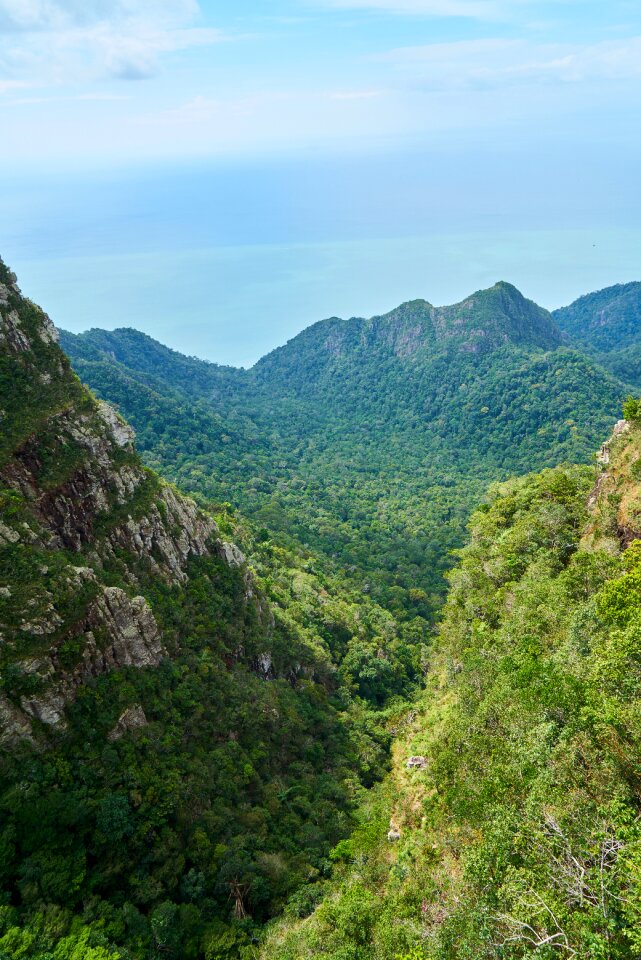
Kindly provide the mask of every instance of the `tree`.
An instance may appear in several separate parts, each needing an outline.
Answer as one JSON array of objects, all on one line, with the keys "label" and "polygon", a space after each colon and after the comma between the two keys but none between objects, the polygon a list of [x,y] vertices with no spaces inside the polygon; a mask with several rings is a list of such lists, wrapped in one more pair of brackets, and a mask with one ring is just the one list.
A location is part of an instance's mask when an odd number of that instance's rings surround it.
[{"label": "tree", "polygon": [[623,415],[626,420],[633,422],[637,422],[641,420],[641,399],[628,396],[623,405]]}]

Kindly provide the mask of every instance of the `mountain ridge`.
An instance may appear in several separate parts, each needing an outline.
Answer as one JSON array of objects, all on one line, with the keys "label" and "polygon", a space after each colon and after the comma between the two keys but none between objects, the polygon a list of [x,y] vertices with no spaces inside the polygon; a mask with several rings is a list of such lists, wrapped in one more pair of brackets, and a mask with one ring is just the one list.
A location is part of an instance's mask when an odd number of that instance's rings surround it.
[{"label": "mountain ridge", "polygon": [[[527,298],[513,285],[505,281],[499,281],[491,287],[476,291],[457,303],[438,307],[421,298],[403,302],[386,313],[367,318],[356,316],[345,319],[335,316],[324,318],[306,327],[283,344],[275,347],[248,368],[226,365],[192,356],[185,357],[210,371],[247,372],[253,370],[273,354],[288,348],[301,337],[314,337],[325,332],[352,328],[366,332],[385,333],[387,328],[398,322],[402,325],[410,321],[429,321],[434,340],[446,340],[457,334],[448,334],[448,322],[464,319],[464,310],[474,308],[479,303],[499,305],[503,318],[515,327],[525,308],[535,308],[533,313],[543,329],[535,330],[533,346],[551,347],[560,345],[561,338],[553,323],[548,322],[551,314]],[[164,346],[148,334],[131,327],[118,327],[111,331],[95,328],[76,334],[61,329],[62,338],[85,337],[92,342],[96,350],[114,349],[114,359],[127,363],[127,354],[125,348],[127,340],[155,351],[160,347],[167,357],[185,358],[180,351]],[[512,328],[513,342],[528,343],[522,332]],[[82,359],[90,359],[90,353],[82,342],[77,342],[77,350],[82,353]]]},{"label": "mountain ridge", "polygon": [[567,306],[556,310],[551,313],[565,332],[578,339],[582,340],[601,352],[608,352],[611,348],[620,349],[637,340],[641,334],[641,282],[634,281],[624,284],[616,284],[582,296]]},{"label": "mountain ridge", "polygon": [[364,349],[381,342],[402,359],[411,358],[420,348],[441,350],[448,347],[472,353],[490,352],[508,343],[537,349],[553,349],[561,345],[563,338],[550,313],[524,297],[516,287],[503,280],[489,288],[477,291],[455,305],[436,307],[423,298],[407,301],[385,314],[367,318],[355,317],[345,320],[336,317],[318,321],[260,359],[251,369],[261,375],[264,368],[274,368],[280,358],[301,345],[313,344],[338,359],[347,348],[360,347]]},{"label": "mountain ridge", "polygon": [[502,282],[451,307],[437,308],[422,300],[410,301],[382,317],[320,320],[246,371],[217,368],[161,352],[152,376],[144,356],[139,360],[134,349],[121,365],[104,353],[83,361],[82,345],[92,340],[89,334],[62,338],[79,374],[104,398],[115,401],[138,429],[147,462],[193,493],[204,492],[213,499],[229,501],[276,536],[294,537],[339,566],[346,581],[362,570],[359,582],[399,612],[422,590],[432,611],[439,605],[450,551],[462,542],[466,506],[491,480],[563,460],[587,460],[619,407],[627,388],[581,351],[569,347],[549,313],[522,296],[512,285]]},{"label": "mountain ridge", "polygon": [[554,312],[555,318],[564,331],[569,340],[591,354],[607,369],[634,387],[641,387],[641,282],[634,282],[612,286],[581,297],[568,306]]},{"label": "mountain ridge", "polygon": [[[43,960],[146,960],[150,957],[298,960],[321,953],[349,958],[440,960],[466,955],[519,959],[528,951],[524,928],[543,944],[560,935],[536,905],[550,902],[569,952],[629,959],[637,908],[630,902],[638,837],[629,824],[639,805],[626,749],[638,733],[638,550],[619,586],[619,553],[640,532],[640,425],[625,423],[600,453],[602,467],[564,466],[516,478],[484,495],[485,482],[577,455],[586,461],[593,436],[616,416],[624,387],[586,354],[567,346],[546,313],[503,282],[444,311],[414,300],[382,318],[336,322],[291,347],[272,378],[210,366],[131,332],[67,336],[77,370],[101,395],[96,400],[72,373],[43,313],[20,295],[9,272],[0,294],[0,630],[0,721],[0,812],[6,825],[0,849],[0,871],[9,906],[0,906],[0,953]],[[444,574],[473,503],[481,503],[451,582],[438,642],[433,642]],[[202,510],[141,465],[122,414],[132,415],[147,462],[197,496]],[[562,869],[567,848],[581,871],[581,900]],[[393,775],[378,786],[393,731]],[[252,515],[248,523],[226,502],[211,510],[215,499],[232,498]],[[428,691],[411,703],[422,675]]]}]

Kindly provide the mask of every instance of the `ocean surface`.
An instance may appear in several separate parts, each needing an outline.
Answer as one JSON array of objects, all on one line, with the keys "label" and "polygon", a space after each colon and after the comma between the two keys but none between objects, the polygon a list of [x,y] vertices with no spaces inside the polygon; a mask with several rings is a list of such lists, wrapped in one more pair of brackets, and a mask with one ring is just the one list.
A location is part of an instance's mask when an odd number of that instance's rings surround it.
[{"label": "ocean surface", "polygon": [[258,177],[252,170],[104,171],[99,175],[3,178],[0,188],[0,255],[18,274],[23,292],[45,308],[57,325],[75,332],[94,327],[134,326],[179,351],[221,363],[248,366],[310,324],[328,316],[369,316],[382,313],[407,300],[421,297],[435,304],[452,303],[501,279],[515,284],[524,294],[550,309],[567,303],[579,295],[618,282],[641,279],[641,227],[629,223],[614,225],[602,214],[592,221],[586,210],[549,226],[550,210],[519,212],[489,196],[468,211],[448,198],[398,182],[384,202],[377,193],[375,171],[359,179],[357,171],[332,176],[332,171],[288,171],[276,167]]}]

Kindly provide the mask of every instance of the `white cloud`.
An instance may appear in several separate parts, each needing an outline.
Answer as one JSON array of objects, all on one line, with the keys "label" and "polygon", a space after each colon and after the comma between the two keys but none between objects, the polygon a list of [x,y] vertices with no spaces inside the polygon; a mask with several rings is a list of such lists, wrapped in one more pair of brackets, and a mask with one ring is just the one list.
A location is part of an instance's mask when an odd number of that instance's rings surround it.
[{"label": "white cloud", "polygon": [[[317,5],[336,10],[358,10],[390,14],[391,15],[433,18],[465,18],[482,21],[514,21],[529,8],[544,7],[549,15],[550,6],[561,6],[576,4],[580,4],[583,0],[306,0],[307,4],[315,1]],[[529,26],[537,26],[533,23]]]},{"label": "white cloud", "polygon": [[293,92],[289,90],[269,90],[245,96],[215,97],[199,95],[171,109],[152,112],[135,118],[135,134],[147,143],[163,142],[163,151],[188,142],[197,153],[228,154],[247,150],[278,149],[332,143],[359,143],[363,137],[379,136],[382,110],[386,111],[386,132],[399,134],[406,128],[403,113],[388,102],[386,91],[332,90],[321,89]]},{"label": "white cloud", "polygon": [[198,14],[199,8],[196,0],[0,0],[0,32],[11,30],[59,30],[101,22],[112,23],[138,19],[148,19],[167,26],[178,25],[191,20]]},{"label": "white cloud", "polygon": [[[122,95],[103,93],[89,93],[70,96],[26,96],[14,97],[8,101],[10,104],[19,106],[26,105],[37,105],[44,104],[48,105],[80,102],[94,102],[99,103],[120,102],[127,101],[129,97]],[[0,84],[0,93],[2,88]]]},{"label": "white cloud", "polygon": [[631,37],[624,40],[606,41],[581,46],[568,44],[537,44],[524,40],[491,39],[434,44],[397,49],[379,58],[392,63],[399,72],[418,81],[423,88],[445,90],[506,87],[525,83],[548,84],[563,84],[587,82],[592,80],[607,81],[629,80],[641,76],[641,37]]},{"label": "white cloud", "polygon": [[[542,42],[548,31],[520,31],[517,39],[471,40],[406,47],[370,56],[359,53],[328,72],[324,50],[321,68],[310,54],[310,69],[301,63],[299,47],[292,65],[281,56],[275,69],[254,43],[231,64],[211,70],[210,57],[181,58],[171,82],[132,85],[97,83],[105,78],[138,79],[155,73],[172,53],[219,42],[226,37],[204,24],[195,0],[0,0],[0,93],[13,133],[12,141],[31,149],[34,129],[51,154],[79,156],[174,156],[241,155],[314,147],[361,150],[404,149],[417,142],[434,145],[488,138],[498,144],[536,132],[542,143],[592,122],[597,107],[609,123],[613,114],[634,116],[641,77],[641,37],[586,43]],[[308,6],[391,10],[396,13],[440,11],[460,16],[470,7],[489,16],[536,3],[531,0],[300,0]],[[82,101],[111,99],[125,91],[127,101],[123,106]],[[374,40],[381,43],[378,23]]]},{"label": "white cloud", "polygon": [[339,9],[359,9],[385,12],[395,14],[403,14],[448,17],[465,17],[477,19],[493,19],[499,14],[499,4],[493,0],[327,0],[327,6]]},{"label": "white cloud", "polygon": [[14,92],[16,90],[25,88],[29,86],[29,83],[13,80],[0,80],[0,95],[10,92]]},{"label": "white cloud", "polygon": [[123,79],[140,79],[156,73],[162,55],[196,46],[210,45],[222,41],[221,31],[193,25],[200,10],[194,0],[0,0],[0,75],[9,81],[43,85],[80,82],[107,77]]},{"label": "white cloud", "polygon": [[340,91],[336,91],[329,94],[330,99],[339,101],[362,100],[375,98],[381,95],[381,91],[375,90],[344,90]]}]

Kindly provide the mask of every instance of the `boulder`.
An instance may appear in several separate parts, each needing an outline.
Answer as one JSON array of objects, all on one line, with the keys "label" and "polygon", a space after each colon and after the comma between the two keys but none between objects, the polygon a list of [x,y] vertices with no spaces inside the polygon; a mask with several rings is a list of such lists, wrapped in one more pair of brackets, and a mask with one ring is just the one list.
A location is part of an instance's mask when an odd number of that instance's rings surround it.
[{"label": "boulder", "polygon": [[409,757],[406,763],[406,769],[410,770],[413,769],[425,769],[427,766],[427,758],[423,756],[418,755]]},{"label": "boulder", "polygon": [[146,726],[148,722],[141,704],[134,704],[126,709],[119,718],[115,726],[107,735],[108,742],[115,742],[128,732]]}]

